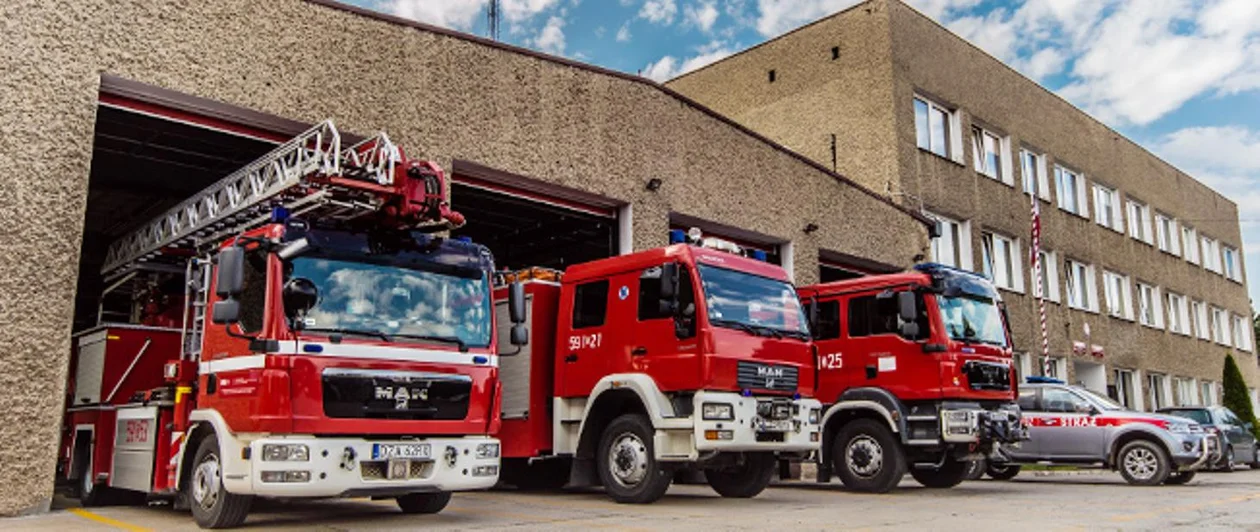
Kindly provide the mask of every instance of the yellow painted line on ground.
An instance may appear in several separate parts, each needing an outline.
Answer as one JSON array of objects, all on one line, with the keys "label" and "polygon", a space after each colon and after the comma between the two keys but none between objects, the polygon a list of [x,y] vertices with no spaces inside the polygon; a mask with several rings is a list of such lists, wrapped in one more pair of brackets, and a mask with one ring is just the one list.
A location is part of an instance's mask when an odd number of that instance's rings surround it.
[{"label": "yellow painted line on ground", "polygon": [[1187,505],[1169,507],[1164,509],[1148,512],[1129,514],[1122,514],[1111,517],[1111,521],[1127,522],[1153,518],[1168,514],[1199,510],[1210,507],[1253,500],[1260,499],[1260,492],[1255,494],[1245,495]]},{"label": "yellow painted line on ground", "polygon": [[146,528],[103,516],[81,508],[72,508],[67,511],[85,519],[123,530],[133,532],[149,532],[153,529]]}]

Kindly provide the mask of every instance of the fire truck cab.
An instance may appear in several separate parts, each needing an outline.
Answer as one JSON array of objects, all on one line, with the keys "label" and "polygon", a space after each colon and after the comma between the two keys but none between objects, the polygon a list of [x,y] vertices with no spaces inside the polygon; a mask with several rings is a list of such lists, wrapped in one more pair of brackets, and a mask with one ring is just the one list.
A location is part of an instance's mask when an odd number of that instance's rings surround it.
[{"label": "fire truck cab", "polygon": [[680,244],[572,266],[564,274],[528,272],[506,276],[523,282],[528,309],[524,319],[534,333],[519,355],[504,361],[503,425],[498,435],[504,442],[504,480],[519,486],[602,485],[614,500],[625,503],[648,503],[662,497],[678,470],[703,470],[708,483],[724,497],[754,497],[768,485],[780,454],[802,456],[817,448],[820,403],[810,397],[815,383],[808,323],[785,271],[777,266],[717,249],[733,249],[719,240],[696,238],[689,244]]},{"label": "fire truck cab", "polygon": [[875,276],[805,287],[799,292],[815,318],[815,343],[818,349],[818,398],[828,405],[822,419],[823,433],[819,464],[819,481],[826,482],[835,473],[850,490],[885,493],[897,486],[906,471],[927,487],[952,487],[963,480],[970,462],[987,456],[1000,462],[999,443],[1015,443],[1025,438],[1016,397],[1011,341],[1000,295],[988,280],[972,273],[928,263],[906,273]]}]

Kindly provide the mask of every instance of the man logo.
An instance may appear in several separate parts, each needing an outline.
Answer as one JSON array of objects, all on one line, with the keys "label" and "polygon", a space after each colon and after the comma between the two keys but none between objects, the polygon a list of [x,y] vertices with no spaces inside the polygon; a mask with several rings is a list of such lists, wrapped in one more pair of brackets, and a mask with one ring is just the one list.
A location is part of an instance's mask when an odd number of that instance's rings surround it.
[{"label": "man logo", "polygon": [[768,379],[782,378],[784,375],[784,369],[782,368],[765,366],[759,366],[757,369],[757,375],[760,377],[764,377]]},{"label": "man logo", "polygon": [[410,400],[415,399],[423,401],[427,401],[429,396],[429,390],[426,388],[421,388],[409,390],[405,387],[399,387],[395,389],[389,386],[375,386],[375,398],[387,400],[391,399],[395,401],[395,410],[404,410],[408,409]]}]

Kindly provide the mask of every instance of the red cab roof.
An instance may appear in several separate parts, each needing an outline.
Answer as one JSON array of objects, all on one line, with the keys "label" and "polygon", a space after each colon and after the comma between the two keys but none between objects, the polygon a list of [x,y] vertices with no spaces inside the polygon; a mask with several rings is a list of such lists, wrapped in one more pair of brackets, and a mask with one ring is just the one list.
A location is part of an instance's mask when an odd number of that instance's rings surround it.
[{"label": "red cab roof", "polygon": [[671,261],[679,261],[691,264],[705,264],[749,273],[781,281],[790,282],[786,271],[780,266],[726,252],[682,244],[668,246],[579,264],[568,267],[565,271],[563,281],[567,283],[578,283],[589,279],[600,278],[628,271],[644,269]]}]

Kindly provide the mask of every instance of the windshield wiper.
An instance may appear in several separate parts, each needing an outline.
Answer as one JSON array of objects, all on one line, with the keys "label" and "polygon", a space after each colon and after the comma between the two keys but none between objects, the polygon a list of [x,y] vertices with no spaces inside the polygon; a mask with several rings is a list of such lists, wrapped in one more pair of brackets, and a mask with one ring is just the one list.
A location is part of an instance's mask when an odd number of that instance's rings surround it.
[{"label": "windshield wiper", "polygon": [[760,333],[761,329],[752,325],[746,323],[733,320],[717,319],[715,320],[710,320],[711,324],[721,327],[735,328],[746,332],[755,336],[765,336]]},{"label": "windshield wiper", "polygon": [[344,328],[309,328],[302,328],[302,331],[317,332],[323,332],[339,334],[349,334],[365,336],[371,336],[379,338],[387,342],[393,342],[392,338],[387,334],[381,331],[375,330],[367,330]]},{"label": "windshield wiper", "polygon": [[737,328],[755,336],[768,337],[773,337],[777,339],[782,339],[787,335],[806,340],[810,339],[807,334],[796,331],[787,331],[768,326],[750,324],[733,320],[717,319],[719,320],[710,320],[711,324],[719,326],[727,326]]},{"label": "windshield wiper", "polygon": [[468,352],[468,345],[460,338],[455,336],[427,335],[412,334],[394,334],[395,337],[443,342],[453,344],[455,344],[461,352]]}]

